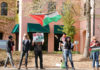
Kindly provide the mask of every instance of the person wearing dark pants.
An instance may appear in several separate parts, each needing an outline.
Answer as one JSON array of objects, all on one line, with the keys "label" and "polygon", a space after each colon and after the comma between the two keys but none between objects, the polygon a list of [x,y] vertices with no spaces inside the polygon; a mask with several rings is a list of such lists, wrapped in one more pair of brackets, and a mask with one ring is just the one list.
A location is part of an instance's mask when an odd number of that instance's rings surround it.
[{"label": "person wearing dark pants", "polygon": [[13,68],[14,66],[12,55],[12,52],[11,52],[14,45],[13,37],[11,35],[8,37],[9,39],[7,43],[7,59],[6,59],[4,67],[5,67],[6,69],[7,65],[9,59],[12,66]]},{"label": "person wearing dark pants", "polygon": [[28,61],[27,63],[28,59],[28,53],[30,46],[30,42],[29,38],[27,34],[24,34],[24,39],[22,43],[23,43],[23,47],[21,55],[21,57],[18,70],[20,70],[22,63],[24,55],[25,57],[25,67],[27,70],[27,65]]},{"label": "person wearing dark pants", "polygon": [[24,55],[25,57],[25,66],[27,70],[27,66],[28,56],[28,51],[23,51],[21,54],[21,60],[20,61],[19,68],[20,70],[22,63]]},{"label": "person wearing dark pants", "polygon": [[38,68],[38,56],[40,60],[40,69],[44,69],[43,66],[43,58],[42,51],[42,47],[43,43],[41,42],[36,42],[38,43],[34,43],[34,48],[35,60],[35,68]]},{"label": "person wearing dark pants", "polygon": [[96,63],[97,70],[99,70],[99,51],[94,51],[96,52],[92,52],[93,56],[93,68],[95,68],[95,61]]},{"label": "person wearing dark pants", "polygon": [[42,51],[40,51],[36,52],[38,51],[34,52],[35,56],[35,60],[36,68],[38,68],[38,56],[40,60],[40,68],[43,68],[43,63],[42,65],[43,61],[42,56]]},{"label": "person wearing dark pants", "polygon": [[69,60],[71,64],[72,68],[72,70],[75,70],[72,58],[72,54],[71,51],[73,48],[73,46],[71,42],[71,38],[69,37],[68,36],[65,40],[64,49],[64,54],[65,62],[66,70],[68,70],[68,64],[67,64],[68,62],[68,58],[69,56]]}]

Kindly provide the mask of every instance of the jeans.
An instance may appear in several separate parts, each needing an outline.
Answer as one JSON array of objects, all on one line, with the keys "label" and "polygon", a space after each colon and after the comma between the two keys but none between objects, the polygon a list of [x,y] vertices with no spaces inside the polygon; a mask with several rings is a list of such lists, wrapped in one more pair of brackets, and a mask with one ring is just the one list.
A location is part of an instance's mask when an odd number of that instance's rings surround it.
[{"label": "jeans", "polygon": [[94,51],[96,52],[92,52],[93,58],[93,68],[95,67],[95,63],[96,61],[96,66],[98,69],[99,65],[99,51]]},{"label": "jeans", "polygon": [[64,49],[64,53],[65,63],[66,68],[68,68],[67,61],[68,63],[68,56],[72,67],[73,68],[74,68],[74,64],[73,63],[71,50]]},{"label": "jeans", "polygon": [[12,53],[11,52],[7,52],[7,59],[6,59],[4,67],[7,67],[8,60],[10,60],[11,65],[14,67],[13,58],[12,57]]},{"label": "jeans", "polygon": [[90,59],[93,59],[93,55],[91,51],[90,55]]},{"label": "jeans", "polygon": [[42,51],[34,51],[35,55],[35,64],[37,69],[38,67],[38,56],[40,60],[40,68],[43,68],[43,62]]},{"label": "jeans", "polygon": [[61,47],[62,51],[62,56],[64,61],[64,47]]},{"label": "jeans", "polygon": [[28,55],[28,51],[22,51],[21,56],[19,67],[20,68],[22,64],[23,58],[25,55],[25,67],[27,67]]}]

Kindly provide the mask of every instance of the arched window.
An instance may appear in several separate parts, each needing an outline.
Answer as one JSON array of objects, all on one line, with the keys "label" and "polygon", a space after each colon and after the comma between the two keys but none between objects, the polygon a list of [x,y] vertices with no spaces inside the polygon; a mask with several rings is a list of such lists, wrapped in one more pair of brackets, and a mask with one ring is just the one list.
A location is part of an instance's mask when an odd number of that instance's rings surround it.
[{"label": "arched window", "polygon": [[4,16],[2,15],[6,16],[7,15],[7,11],[8,5],[6,2],[2,2],[1,5],[1,15]]}]

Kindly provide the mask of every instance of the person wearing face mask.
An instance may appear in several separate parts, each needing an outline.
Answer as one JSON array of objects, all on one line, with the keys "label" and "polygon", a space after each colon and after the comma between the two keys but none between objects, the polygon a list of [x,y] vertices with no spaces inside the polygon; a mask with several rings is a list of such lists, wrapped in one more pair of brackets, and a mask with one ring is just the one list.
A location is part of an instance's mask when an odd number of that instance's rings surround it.
[{"label": "person wearing face mask", "polygon": [[12,52],[11,52],[13,48],[14,44],[13,37],[11,35],[8,37],[9,39],[7,43],[7,58],[5,62],[4,68],[8,67],[7,66],[8,60],[9,60],[13,68],[14,66],[12,55]]},{"label": "person wearing face mask", "polygon": [[73,48],[73,44],[71,43],[71,39],[72,38],[68,37],[65,39],[64,48],[64,54],[65,62],[66,70],[68,70],[68,64],[67,66],[68,60],[68,56],[69,58],[69,60],[71,64],[72,68],[72,70],[75,70],[72,58],[72,54],[71,51]]}]

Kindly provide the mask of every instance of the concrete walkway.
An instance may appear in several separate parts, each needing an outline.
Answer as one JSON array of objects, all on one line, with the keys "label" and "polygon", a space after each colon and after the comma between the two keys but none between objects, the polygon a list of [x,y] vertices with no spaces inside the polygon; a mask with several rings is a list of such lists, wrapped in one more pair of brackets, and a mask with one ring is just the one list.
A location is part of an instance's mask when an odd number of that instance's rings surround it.
[{"label": "concrete walkway", "polygon": [[[27,69],[30,70],[64,70],[66,69],[55,68],[51,68],[41,69],[29,68]],[[0,70],[19,70],[16,68],[0,68]],[[88,69],[84,68],[80,69],[76,68],[75,70],[92,70],[94,69],[90,69],[86,68]],[[20,70],[27,70],[25,68],[21,68]],[[67,70],[71,70],[73,69],[69,69]]]}]

